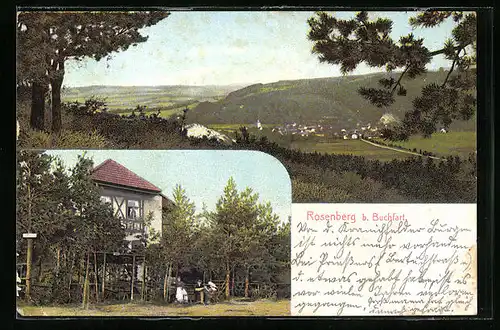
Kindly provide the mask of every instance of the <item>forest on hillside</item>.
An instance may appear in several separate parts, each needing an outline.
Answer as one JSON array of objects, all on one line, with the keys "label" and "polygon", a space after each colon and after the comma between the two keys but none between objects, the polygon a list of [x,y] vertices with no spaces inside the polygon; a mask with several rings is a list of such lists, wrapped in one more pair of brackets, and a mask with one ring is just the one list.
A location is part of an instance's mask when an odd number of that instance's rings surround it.
[{"label": "forest on hillside", "polygon": [[[254,124],[258,120],[264,124],[282,125],[286,123],[317,124],[331,125],[336,130],[343,128],[355,128],[357,123],[376,125],[384,114],[389,113],[401,120],[406,112],[412,108],[413,98],[419,95],[425,85],[443,81],[448,74],[444,69],[439,71],[430,71],[422,75],[421,79],[413,79],[403,78],[407,92],[407,97],[397,99],[394,104],[386,107],[380,108],[366,100],[357,92],[360,87],[372,88],[377,86],[380,79],[385,79],[397,77],[399,73],[382,73],[352,76],[284,81],[268,84],[257,84],[232,92],[225,98],[217,102],[201,102],[190,111],[188,122],[207,124]],[[467,130],[475,130],[475,121],[458,122],[450,129]]]}]

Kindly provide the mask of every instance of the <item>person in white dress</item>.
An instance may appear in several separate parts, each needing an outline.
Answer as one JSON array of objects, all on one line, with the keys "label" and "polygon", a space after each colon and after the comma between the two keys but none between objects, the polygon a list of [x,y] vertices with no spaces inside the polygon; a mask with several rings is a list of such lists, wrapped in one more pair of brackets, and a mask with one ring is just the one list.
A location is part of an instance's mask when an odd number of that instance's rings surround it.
[{"label": "person in white dress", "polygon": [[180,277],[177,278],[177,283],[176,298],[177,302],[182,303],[188,303],[188,295],[183,282],[182,282]]}]

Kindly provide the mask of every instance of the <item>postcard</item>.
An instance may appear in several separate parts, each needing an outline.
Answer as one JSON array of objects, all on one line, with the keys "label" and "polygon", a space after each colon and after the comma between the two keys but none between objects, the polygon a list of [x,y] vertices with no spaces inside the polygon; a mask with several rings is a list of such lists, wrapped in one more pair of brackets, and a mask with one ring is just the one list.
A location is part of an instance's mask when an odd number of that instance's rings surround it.
[{"label": "postcard", "polygon": [[168,9],[148,11],[73,10],[19,7],[17,12],[16,99],[17,138],[16,289],[18,318],[43,317],[220,317],[231,316],[292,317],[449,316],[478,314],[477,117],[477,69],[478,11],[344,11],[270,10],[242,11]]}]

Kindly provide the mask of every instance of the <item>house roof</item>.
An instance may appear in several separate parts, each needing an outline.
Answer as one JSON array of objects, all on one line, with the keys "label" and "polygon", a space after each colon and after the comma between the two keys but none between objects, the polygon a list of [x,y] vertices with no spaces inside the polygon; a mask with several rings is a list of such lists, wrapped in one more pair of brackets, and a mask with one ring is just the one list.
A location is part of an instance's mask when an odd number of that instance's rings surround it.
[{"label": "house roof", "polygon": [[126,187],[152,192],[160,193],[161,189],[139,176],[114,160],[108,159],[94,168],[91,175],[92,179],[98,182],[111,184]]}]

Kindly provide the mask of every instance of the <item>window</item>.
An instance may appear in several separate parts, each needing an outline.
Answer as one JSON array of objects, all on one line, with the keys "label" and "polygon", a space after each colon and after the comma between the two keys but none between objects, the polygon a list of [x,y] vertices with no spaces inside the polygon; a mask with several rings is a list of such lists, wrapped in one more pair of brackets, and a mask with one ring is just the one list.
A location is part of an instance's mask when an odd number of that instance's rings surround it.
[{"label": "window", "polygon": [[139,202],[135,200],[128,200],[127,203],[127,218],[130,219],[137,219],[139,216]]}]

